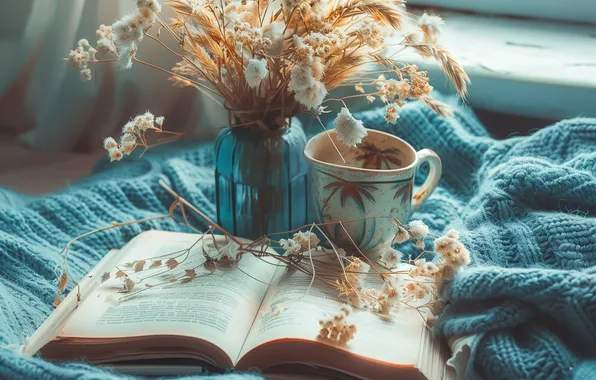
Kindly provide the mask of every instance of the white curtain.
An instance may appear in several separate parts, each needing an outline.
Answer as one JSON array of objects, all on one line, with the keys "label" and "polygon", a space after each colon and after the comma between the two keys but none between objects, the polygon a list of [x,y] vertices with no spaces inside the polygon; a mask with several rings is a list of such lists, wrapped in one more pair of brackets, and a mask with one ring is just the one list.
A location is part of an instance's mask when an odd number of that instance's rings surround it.
[{"label": "white curtain", "polygon": [[[134,8],[135,0],[19,0],[4,4],[0,17],[0,49],[3,57],[0,62],[0,132],[29,130],[22,135],[22,140],[35,149],[46,150],[71,150],[82,151],[100,148],[102,138],[114,133],[130,118],[149,109],[155,114],[166,116],[165,128],[183,130],[224,125],[227,119],[225,112],[208,98],[202,98],[196,90],[191,88],[173,88],[165,73],[137,64],[131,70],[119,70],[107,64],[95,65],[94,81],[82,83],[78,71],[71,68],[63,59],[82,37],[94,44],[96,28],[102,23],[107,25]],[[139,49],[138,58],[170,68],[176,60],[154,41],[145,38]],[[170,40],[163,38],[173,47]]]}]

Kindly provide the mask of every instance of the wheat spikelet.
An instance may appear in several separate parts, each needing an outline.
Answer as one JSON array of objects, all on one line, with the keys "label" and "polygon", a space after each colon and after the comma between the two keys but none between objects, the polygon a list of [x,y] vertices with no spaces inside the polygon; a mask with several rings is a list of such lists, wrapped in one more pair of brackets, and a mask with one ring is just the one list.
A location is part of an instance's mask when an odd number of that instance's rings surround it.
[{"label": "wheat spikelet", "polygon": [[438,114],[443,117],[449,117],[453,115],[453,108],[446,104],[435,99],[428,95],[423,96],[419,99],[432,110]]}]

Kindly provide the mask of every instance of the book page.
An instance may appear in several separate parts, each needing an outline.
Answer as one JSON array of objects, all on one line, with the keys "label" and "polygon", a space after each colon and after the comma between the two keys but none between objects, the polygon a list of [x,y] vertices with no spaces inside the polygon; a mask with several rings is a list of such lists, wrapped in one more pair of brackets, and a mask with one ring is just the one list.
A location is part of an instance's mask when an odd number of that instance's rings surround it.
[{"label": "book page", "polygon": [[[340,303],[338,299],[338,291],[316,280],[306,295],[306,291],[311,281],[311,277],[301,272],[288,273],[284,268],[279,268],[263,302],[261,309],[245,343],[240,357],[257,346],[280,339],[295,339],[315,341],[320,329],[319,320],[328,319],[339,312]],[[357,329],[354,339],[341,349],[352,354],[395,365],[410,366],[416,365],[417,361],[424,321],[416,310],[403,307],[401,311],[395,315],[391,321],[369,311],[354,309],[347,319],[347,323],[356,325]]]},{"label": "book page", "polygon": [[[169,278],[184,276],[184,270],[199,265],[196,271],[197,277],[185,284],[179,282],[148,288],[132,298],[118,302],[124,294],[118,292],[124,286],[121,278],[111,278],[98,286],[79,307],[59,334],[60,338],[74,337],[79,338],[116,338],[155,335],[181,335],[203,339],[216,345],[232,358],[236,358],[245,339],[275,271],[275,267],[247,254],[239,262],[239,268],[217,269],[212,274],[200,265],[204,260],[202,244],[211,244],[211,237],[207,237],[191,249],[187,258],[179,257],[179,267],[168,271],[164,266],[139,273],[144,280],[140,281],[136,273],[135,290],[149,284],[167,282]],[[165,254],[163,261],[188,248],[199,239],[202,235],[151,231],[140,235],[122,249],[119,267],[129,262]],[[254,279],[242,272],[250,274]]]}]

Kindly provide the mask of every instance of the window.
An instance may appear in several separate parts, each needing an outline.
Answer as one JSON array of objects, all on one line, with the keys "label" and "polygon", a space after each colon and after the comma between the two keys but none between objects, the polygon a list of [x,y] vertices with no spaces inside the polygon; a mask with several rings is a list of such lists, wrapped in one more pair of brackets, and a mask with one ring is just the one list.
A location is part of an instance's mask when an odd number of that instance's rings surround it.
[{"label": "window", "polygon": [[[420,12],[428,8],[430,13],[439,13],[446,21],[440,40],[460,61],[472,79],[472,84],[469,89],[471,105],[489,111],[555,120],[579,116],[596,117],[596,4],[596,0],[407,0],[408,10]],[[442,79],[440,70],[433,60],[421,58],[410,52],[400,57],[406,62],[416,63],[429,72],[433,85],[442,92],[450,92],[450,86]]]},{"label": "window", "polygon": [[480,13],[509,15],[527,17],[580,22],[589,23],[596,23],[596,0],[409,0],[407,4],[412,5],[432,6],[457,10],[471,11]]}]

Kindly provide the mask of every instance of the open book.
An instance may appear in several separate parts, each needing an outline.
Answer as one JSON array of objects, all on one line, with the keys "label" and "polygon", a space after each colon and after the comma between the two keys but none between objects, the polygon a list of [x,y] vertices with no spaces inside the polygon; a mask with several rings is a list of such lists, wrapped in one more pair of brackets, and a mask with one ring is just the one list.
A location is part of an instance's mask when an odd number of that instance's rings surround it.
[{"label": "open book", "polygon": [[[122,280],[113,278],[103,282],[97,280],[105,272],[112,272],[114,266],[187,248],[201,235],[156,231],[149,231],[139,235],[119,251],[110,251],[89,274],[95,281],[82,281],[80,292],[74,291],[63,301],[33,337],[47,336],[49,341],[40,351],[41,357],[56,361],[80,359],[150,375],[142,368],[155,370],[154,374],[183,374],[186,368],[234,368],[241,370],[259,369],[268,377],[284,378],[286,374],[325,374],[330,377],[439,379],[443,378],[448,349],[433,338],[416,310],[403,308],[393,321],[387,321],[368,311],[356,310],[348,316],[348,322],[357,326],[356,337],[343,347],[316,340],[320,327],[318,321],[338,313],[340,302],[335,298],[337,293],[316,282],[308,289],[312,278],[300,272],[288,272],[286,268],[247,254],[240,260],[239,269],[218,269],[211,274],[183,284],[175,283],[149,289],[119,303],[114,302],[121,296]],[[201,244],[209,244],[210,237],[193,246],[189,259],[202,260]],[[81,301],[76,303],[77,292]]]}]

